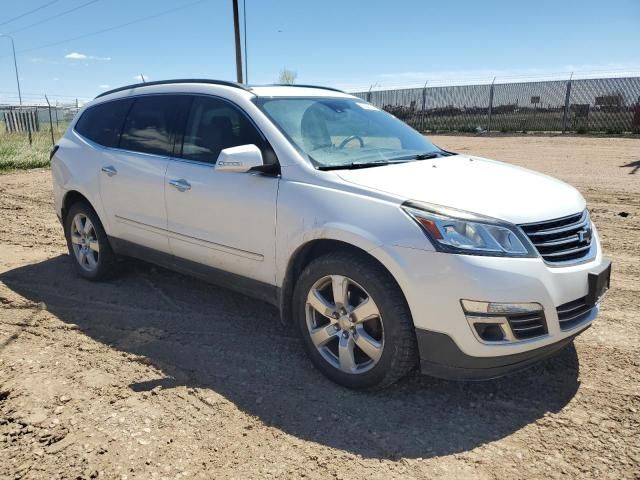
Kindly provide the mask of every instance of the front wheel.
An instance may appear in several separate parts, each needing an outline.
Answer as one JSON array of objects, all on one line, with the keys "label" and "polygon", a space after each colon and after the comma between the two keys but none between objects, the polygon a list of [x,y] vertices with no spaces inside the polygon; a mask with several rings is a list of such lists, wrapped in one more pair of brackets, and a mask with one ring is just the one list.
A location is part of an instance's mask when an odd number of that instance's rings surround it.
[{"label": "front wheel", "polygon": [[372,260],[364,256],[335,253],[316,259],[305,268],[298,280],[294,294],[294,310],[305,348],[311,360],[320,371],[336,383],[352,388],[364,388],[383,387],[391,384],[406,374],[416,363],[417,351],[413,323],[403,295],[395,281],[386,270]]}]

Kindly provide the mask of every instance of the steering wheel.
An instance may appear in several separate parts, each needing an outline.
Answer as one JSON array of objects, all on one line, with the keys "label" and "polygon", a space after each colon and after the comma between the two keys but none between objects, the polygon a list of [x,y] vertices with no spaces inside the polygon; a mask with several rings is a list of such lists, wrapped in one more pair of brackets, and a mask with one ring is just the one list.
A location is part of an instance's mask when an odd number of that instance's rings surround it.
[{"label": "steering wheel", "polygon": [[353,135],[346,138],[342,141],[338,147],[338,149],[342,149],[350,142],[356,139],[359,141],[360,147],[360,148],[364,148],[364,143],[362,138],[357,135]]}]

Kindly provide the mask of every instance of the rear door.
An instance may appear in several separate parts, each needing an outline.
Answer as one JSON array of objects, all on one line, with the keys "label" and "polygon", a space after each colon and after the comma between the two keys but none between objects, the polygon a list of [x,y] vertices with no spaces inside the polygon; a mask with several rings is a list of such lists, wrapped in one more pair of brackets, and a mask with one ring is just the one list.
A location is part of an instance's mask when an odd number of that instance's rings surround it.
[{"label": "rear door", "polygon": [[276,200],[278,185],[278,176],[255,173],[233,173],[216,171],[214,167],[221,149],[242,145],[253,144],[261,148],[265,162],[276,162],[275,155],[262,135],[245,113],[227,100],[210,96],[194,96],[184,133],[183,147],[169,163],[166,176],[166,199],[170,248],[176,256],[274,285]]},{"label": "rear door", "polygon": [[112,230],[112,235],[123,240],[164,252],[170,253],[166,231],[167,219],[164,197],[164,180],[169,158],[172,155],[178,118],[189,99],[183,96],[171,95],[147,95],[135,98],[129,110],[119,139],[118,150],[106,155],[103,162],[100,181],[101,194],[104,209],[107,213]]}]

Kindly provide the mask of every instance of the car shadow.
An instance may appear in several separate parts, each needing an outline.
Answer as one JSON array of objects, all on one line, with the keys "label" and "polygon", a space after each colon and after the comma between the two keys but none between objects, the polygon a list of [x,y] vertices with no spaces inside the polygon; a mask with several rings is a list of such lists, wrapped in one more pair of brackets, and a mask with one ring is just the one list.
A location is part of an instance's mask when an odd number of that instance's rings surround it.
[{"label": "car shadow", "polygon": [[77,278],[66,255],[1,273],[0,280],[13,291],[35,302],[44,302],[48,310],[64,322],[77,325],[83,333],[114,349],[143,356],[167,376],[160,380],[151,379],[130,385],[133,391],[148,391],[158,387],[167,389],[182,385],[210,390],[225,397],[240,409],[291,435],[370,458],[424,458],[466,451],[504,437],[544,416],[548,412],[558,412],[574,397],[579,385],[579,363],[573,345],[542,364],[505,378],[479,383],[449,382],[415,374],[386,390],[371,392],[351,391],[337,386],[320,375],[306,358],[293,327],[281,325],[275,308],[263,303],[179,274],[134,261],[115,279],[104,283],[93,283]]}]

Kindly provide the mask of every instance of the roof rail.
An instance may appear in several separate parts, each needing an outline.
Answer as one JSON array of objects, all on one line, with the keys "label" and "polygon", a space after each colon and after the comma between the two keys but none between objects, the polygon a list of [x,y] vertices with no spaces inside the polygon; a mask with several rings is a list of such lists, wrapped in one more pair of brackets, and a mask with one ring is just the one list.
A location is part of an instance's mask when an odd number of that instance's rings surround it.
[{"label": "roof rail", "polygon": [[206,79],[174,79],[170,80],[153,81],[134,84],[124,86],[107,91],[100,94],[94,98],[99,98],[114,93],[135,88],[158,85],[185,83],[199,83],[219,85],[242,89],[246,91],[250,91],[250,89],[238,83],[229,81]]},{"label": "roof rail", "polygon": [[294,87],[313,88],[326,90],[333,91],[341,93],[345,93],[345,92],[339,89],[331,87],[321,86],[316,85],[298,84],[290,84],[274,83],[276,84],[259,85],[255,85],[256,87],[259,86],[263,87],[276,86]]}]

